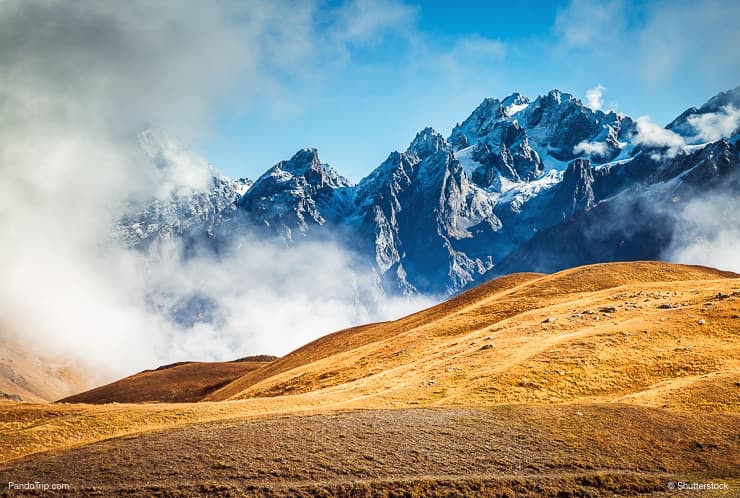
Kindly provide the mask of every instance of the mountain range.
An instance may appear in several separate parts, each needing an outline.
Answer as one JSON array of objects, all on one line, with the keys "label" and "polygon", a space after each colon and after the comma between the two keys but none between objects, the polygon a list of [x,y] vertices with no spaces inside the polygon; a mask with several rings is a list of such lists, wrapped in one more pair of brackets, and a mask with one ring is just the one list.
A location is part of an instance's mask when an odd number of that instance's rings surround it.
[{"label": "mountain range", "polygon": [[[612,111],[593,110],[572,95],[555,90],[531,100],[517,92],[503,99],[487,98],[446,137],[431,128],[421,129],[404,152],[395,151],[356,185],[320,160],[317,148],[302,148],[291,158],[276,164],[254,181],[228,179],[214,170],[209,189],[180,193],[125,213],[117,223],[115,235],[130,247],[146,251],[169,239],[182,239],[188,247],[205,247],[218,251],[237,236],[273,238],[293,247],[307,240],[338,239],[376,271],[380,285],[387,293],[449,295],[497,276],[517,271],[553,272],[573,266],[610,261],[661,259],[675,240],[684,205],[722,192],[736,196],[740,189],[740,157],[738,149],[740,86],[719,94],[700,107],[686,110],[665,128]],[[149,153],[157,157],[156,134],[143,134]]]}]

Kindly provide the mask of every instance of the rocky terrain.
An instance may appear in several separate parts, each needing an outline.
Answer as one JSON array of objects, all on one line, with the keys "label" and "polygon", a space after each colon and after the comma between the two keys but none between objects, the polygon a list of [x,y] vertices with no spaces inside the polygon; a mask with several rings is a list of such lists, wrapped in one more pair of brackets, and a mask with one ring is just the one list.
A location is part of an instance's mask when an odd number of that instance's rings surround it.
[{"label": "rocky terrain", "polygon": [[719,195],[737,195],[740,176],[737,129],[709,132],[703,122],[728,116],[740,105],[740,87],[719,94],[701,107],[686,110],[655,137],[655,131],[623,114],[590,109],[572,95],[555,90],[533,100],[517,93],[503,99],[485,99],[463,122],[456,125],[448,138],[428,127],[417,134],[404,152],[392,152],[384,162],[354,186],[319,158],[317,149],[301,149],[288,161],[281,161],[255,180],[230,181],[213,170],[212,189],[156,202],[142,210],[126,212],[116,227],[116,235],[131,247],[146,248],[155,243],[174,238],[185,240],[187,247],[200,245],[219,251],[238,236],[276,238],[288,246],[315,239],[341,240],[376,272],[386,292],[448,295],[487,279],[515,271],[555,271],[573,266],[598,262],[664,258],[687,222],[681,210],[694,200]]},{"label": "rocky terrain", "polygon": [[[373,496],[377,495],[516,496],[674,496],[669,482],[712,482],[729,486],[715,496],[733,496],[740,485],[738,454],[740,285],[738,275],[708,268],[652,262],[589,265],[549,275],[526,273],[500,277],[426,310],[395,321],[365,325],[329,334],[283,357],[248,371],[195,403],[0,403],[0,478],[8,482],[69,483],[74,496],[245,496]],[[140,393],[159,386],[162,377],[185,367],[183,393],[193,381],[187,372],[198,364],[182,364],[121,381]],[[106,385],[107,401],[116,401],[116,390]]]}]

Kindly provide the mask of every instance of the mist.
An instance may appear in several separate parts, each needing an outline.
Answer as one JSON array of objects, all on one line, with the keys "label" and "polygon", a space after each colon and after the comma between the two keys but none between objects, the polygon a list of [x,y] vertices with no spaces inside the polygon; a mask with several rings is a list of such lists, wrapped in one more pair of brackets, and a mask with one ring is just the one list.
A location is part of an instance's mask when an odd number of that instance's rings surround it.
[{"label": "mist", "polygon": [[717,193],[717,194],[694,199],[686,203],[676,215],[673,241],[665,254],[666,259],[680,263],[702,265],[740,273],[740,224],[737,217],[740,212],[740,199],[731,193]]},{"label": "mist", "polygon": [[[232,249],[219,257],[205,253],[186,260],[176,240],[162,245],[154,255],[123,248],[110,232],[124,205],[205,189],[214,171],[204,158],[171,152],[169,167],[158,167],[142,149],[138,136],[144,130],[154,126],[185,143],[200,137],[214,105],[225,98],[247,101],[250,95],[264,94],[271,78],[264,68],[290,64],[310,47],[305,22],[311,8],[290,4],[291,17],[275,2],[193,4],[149,1],[97,2],[15,1],[0,1],[0,198],[0,259],[4,268],[0,288],[0,312],[4,324],[33,349],[80,360],[110,372],[112,376],[181,360],[229,360],[252,354],[284,354],[314,338],[353,324],[395,317],[433,302],[427,299],[393,301],[379,298],[373,275],[337,243],[305,244],[289,249],[244,235]],[[179,323],[168,310],[180,300],[205,295],[209,297],[208,319],[189,324]]]}]

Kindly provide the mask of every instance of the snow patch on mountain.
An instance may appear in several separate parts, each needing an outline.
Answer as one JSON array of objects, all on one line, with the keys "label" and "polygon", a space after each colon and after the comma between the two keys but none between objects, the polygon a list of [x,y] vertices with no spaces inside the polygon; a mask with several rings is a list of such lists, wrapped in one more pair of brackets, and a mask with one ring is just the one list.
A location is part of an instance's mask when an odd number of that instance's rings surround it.
[{"label": "snow patch on mountain", "polygon": [[[532,101],[517,92],[503,99],[486,98],[447,138],[428,126],[415,135],[405,152],[394,152],[355,186],[319,159],[318,150],[308,147],[269,169],[252,184],[249,180],[232,181],[212,173],[207,187],[176,194],[122,217],[117,229],[119,236],[131,246],[144,247],[156,240],[177,237],[211,243],[216,250],[229,237],[257,227],[263,237],[275,237],[288,246],[325,237],[342,239],[353,254],[372,262],[380,285],[390,293],[450,294],[489,274],[495,267],[510,268],[515,254],[540,254],[543,250],[539,242],[570,244],[567,238],[559,242],[545,234],[573,222],[597,224],[590,211],[601,212],[603,204],[618,205],[610,199],[626,198],[625,191],[648,191],[662,199],[663,193],[656,185],[668,185],[679,191],[705,189],[737,168],[738,156],[733,140],[687,145],[695,137],[738,136],[734,119],[736,90],[719,95],[700,108],[692,108],[664,129],[643,117],[635,121],[622,114],[592,109],[570,94],[554,90]],[[637,255],[640,243],[631,239],[603,249],[604,254]],[[181,159],[177,154],[150,147],[150,156],[163,164]]]}]

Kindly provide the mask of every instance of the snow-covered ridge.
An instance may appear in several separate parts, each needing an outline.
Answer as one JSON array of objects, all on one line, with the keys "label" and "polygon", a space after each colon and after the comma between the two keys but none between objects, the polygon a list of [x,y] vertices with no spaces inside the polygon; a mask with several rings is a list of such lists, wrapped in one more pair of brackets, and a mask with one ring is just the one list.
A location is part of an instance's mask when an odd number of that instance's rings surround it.
[{"label": "snow-covered ridge", "polygon": [[[292,158],[274,165],[253,183],[246,179],[232,181],[217,174],[209,165],[189,159],[188,165],[200,164],[209,175],[206,187],[174,194],[143,209],[128,212],[117,226],[119,237],[132,246],[143,247],[169,237],[190,237],[216,245],[227,242],[231,235],[257,228],[264,237],[280,237],[289,245],[330,232],[342,235],[351,249],[372,263],[387,290],[405,292],[452,293],[472,283],[531,246],[545,233],[571,221],[639,186],[645,187],[674,179],[704,189],[696,178],[735,174],[738,151],[731,140],[670,148],[640,135],[645,132],[629,116],[593,110],[571,95],[555,90],[531,100],[517,92],[503,99],[486,99],[446,137],[429,127],[418,132],[404,152],[391,152],[385,161],[354,186],[320,158],[316,148],[300,149]],[[696,123],[721,122],[728,137],[737,136],[727,109],[740,108],[740,93],[737,89],[719,95],[700,108],[691,108],[667,127],[671,133],[689,137],[697,136]],[[143,145],[161,168],[183,156],[177,149],[156,148],[156,140],[148,138]]]}]

